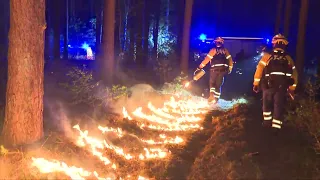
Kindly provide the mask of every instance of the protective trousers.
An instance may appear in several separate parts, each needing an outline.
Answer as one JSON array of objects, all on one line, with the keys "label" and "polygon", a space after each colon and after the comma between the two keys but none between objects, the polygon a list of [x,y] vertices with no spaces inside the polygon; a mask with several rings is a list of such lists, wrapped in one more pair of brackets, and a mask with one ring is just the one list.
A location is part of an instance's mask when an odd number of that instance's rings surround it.
[{"label": "protective trousers", "polygon": [[272,126],[270,127],[281,129],[282,122],[284,117],[286,98],[286,89],[282,88],[269,88],[271,89],[267,89],[263,90],[263,109],[264,123],[269,124]]},{"label": "protective trousers", "polygon": [[210,91],[210,97],[214,97],[215,99],[219,99],[221,94],[221,86],[223,85],[224,81],[224,77],[226,73],[224,72],[216,71],[213,69],[211,69],[210,72],[210,79],[209,83]]}]

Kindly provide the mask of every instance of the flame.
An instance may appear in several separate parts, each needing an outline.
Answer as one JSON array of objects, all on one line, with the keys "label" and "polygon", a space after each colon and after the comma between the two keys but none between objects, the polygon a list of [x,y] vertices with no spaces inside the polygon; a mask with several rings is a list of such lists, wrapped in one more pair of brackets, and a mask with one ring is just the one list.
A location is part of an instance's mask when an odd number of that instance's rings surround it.
[{"label": "flame", "polygon": [[[75,125],[74,128],[78,130],[80,134],[80,136],[78,138],[77,144],[80,146],[84,146],[85,143],[89,144],[92,147],[96,147],[100,149],[102,149],[106,148],[112,150],[117,154],[123,157],[128,160],[130,160],[134,158],[138,158],[143,160],[153,158],[151,159],[158,158],[162,158],[166,156],[167,154],[166,150],[161,149],[157,149],[157,151],[154,151],[151,149],[144,148],[145,152],[146,150],[145,154],[142,154],[142,153],[137,156],[132,155],[128,153],[125,153],[124,149],[108,143],[104,140],[99,140],[88,136],[88,131],[82,131],[79,126],[80,125]],[[100,158],[104,158],[100,152],[92,150],[92,153]],[[153,154],[149,154],[151,153],[148,151],[154,152]],[[110,161],[107,162],[110,164]],[[82,141],[85,140],[86,142]]]},{"label": "flame", "polygon": [[130,136],[132,136],[138,139],[138,140],[147,144],[153,145],[168,144],[179,144],[185,141],[180,137],[178,136],[175,136],[175,138],[171,138],[169,137],[167,138],[165,134],[160,134],[159,136],[161,140],[147,139],[149,140],[142,139],[135,135],[134,134],[126,133],[120,128],[115,129],[115,128],[106,127],[98,126],[98,129],[102,131],[102,133],[111,132],[115,133],[119,138],[123,137],[126,134]]},{"label": "flame", "polygon": [[[107,165],[111,164],[111,162],[108,158],[103,156],[103,153],[100,152],[96,149],[104,149],[104,142],[99,140],[88,136],[88,131],[81,131],[80,127],[79,125],[75,125],[73,128],[78,130],[80,134],[79,138],[78,136],[77,145],[78,145],[82,147],[86,146],[86,144],[90,145],[91,149],[90,147],[91,153],[95,156],[96,156],[103,162]],[[112,166],[115,170],[116,169],[116,165],[114,164],[112,164]]]},{"label": "flame", "polygon": [[174,116],[166,112],[165,108],[155,108],[150,101],[148,104],[148,108],[154,113],[157,115],[164,117],[169,119],[176,120],[180,123],[187,122],[197,122],[202,120],[202,118],[198,117],[196,117],[192,114],[191,116],[185,115],[180,115],[180,117],[176,116]]},{"label": "flame", "polygon": [[[129,113],[124,106],[122,109],[123,118],[131,121],[135,118],[138,118],[142,120],[135,123],[142,129],[148,128],[149,129],[164,131],[179,131],[202,130],[203,128],[200,124],[203,119],[203,114],[207,113],[208,104],[207,101],[201,100],[196,101],[191,99],[185,100],[181,100],[178,95],[177,100],[172,96],[169,100],[163,103],[163,107],[155,107],[150,101],[148,104],[146,113],[144,112],[142,107],[138,107],[129,114]],[[180,144],[184,142],[184,139],[178,136],[168,136],[162,133],[156,138],[143,139],[134,134],[127,132],[120,128],[98,126],[97,128],[102,134],[111,133],[115,134],[118,138],[122,138],[127,135],[135,137],[139,141],[144,143],[143,152],[135,152],[132,154],[126,152],[126,149],[119,147],[106,140],[90,136],[88,130],[82,130],[78,124],[73,126],[73,127],[78,133],[76,144],[81,147],[85,148],[94,156],[95,156],[105,164],[111,170],[116,171],[117,165],[104,155],[105,150],[107,149],[129,161],[132,160],[145,160],[166,158],[171,153],[167,149],[157,146],[165,144]],[[64,162],[55,160],[51,161],[41,158],[32,158],[32,165],[37,167],[41,173],[63,172],[72,179],[90,179],[95,177],[97,180],[114,179],[110,177],[104,178],[100,177],[96,171],[91,172],[75,166],[69,166]],[[139,175],[138,179],[148,179]],[[184,85],[190,86],[191,82],[188,82]],[[132,177],[128,175],[125,179]],[[147,146],[153,146],[151,148]]]},{"label": "flame", "polygon": [[184,86],[185,88],[189,87],[191,83],[190,82],[186,82]]},{"label": "flame", "polygon": [[128,115],[127,109],[126,111],[125,107],[123,107],[123,114],[124,118],[128,118],[126,119],[131,120],[133,119]]},{"label": "flame", "polygon": [[[54,160],[50,161],[43,158],[36,158],[32,157],[32,162],[31,166],[38,168],[40,172],[45,174],[50,173],[58,172],[62,172],[69,176],[72,180],[83,180],[88,179],[94,177],[99,180],[112,180],[115,178],[113,177],[100,177],[98,173],[95,171],[91,172],[82,168],[77,167],[73,166],[68,166],[65,162],[57,161],[59,160]],[[138,176],[138,180],[146,180],[149,179],[142,176]],[[127,177],[131,177],[129,174]],[[122,179],[124,178],[119,178]]]},{"label": "flame", "polygon": [[[168,127],[156,126],[157,130],[158,128],[163,129],[169,129],[175,131],[184,131],[192,129],[199,129],[201,128],[200,125],[196,124],[184,125],[176,122],[172,122],[168,121],[170,120],[164,119],[153,114],[151,115],[146,115],[146,114],[142,112],[142,108],[140,107],[133,112],[133,114],[137,117],[155,123],[165,125]],[[147,127],[151,128],[155,127],[152,125],[147,126]]]},{"label": "flame", "polygon": [[174,138],[166,138],[165,134],[163,138],[160,134],[160,138],[162,138],[165,140],[161,141],[156,141],[152,139],[146,140],[142,140],[144,139],[140,140],[149,144],[157,145],[162,144],[179,144],[185,141],[181,138],[182,137],[177,136]]},{"label": "flame", "polygon": [[113,177],[101,178],[96,171],[92,172],[85,170],[82,168],[77,167],[73,166],[68,166],[65,162],[61,162],[56,160],[49,161],[43,158],[36,158],[32,157],[32,163],[31,165],[37,168],[38,168],[41,173],[45,173],[62,172],[69,176],[72,180],[85,180],[85,178],[91,177],[93,176],[97,178],[99,180],[109,180],[114,179]]}]

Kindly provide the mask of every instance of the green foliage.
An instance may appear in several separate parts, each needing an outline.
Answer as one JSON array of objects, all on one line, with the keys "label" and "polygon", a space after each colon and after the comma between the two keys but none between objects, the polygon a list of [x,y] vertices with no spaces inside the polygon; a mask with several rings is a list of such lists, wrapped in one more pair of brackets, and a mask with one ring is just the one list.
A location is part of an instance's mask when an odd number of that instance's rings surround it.
[{"label": "green foliage", "polygon": [[312,83],[310,79],[305,86],[304,90],[305,90],[303,94],[301,94],[299,99],[295,102],[292,102],[289,107],[290,108],[288,112],[287,119],[294,123],[297,126],[303,129],[306,129],[311,136],[314,137],[315,141],[316,141],[315,146],[316,151],[320,153],[320,123],[319,119],[320,115],[320,104],[317,98],[319,90],[320,90],[320,80],[318,77],[317,80],[313,82]]},{"label": "green foliage", "polygon": [[117,100],[122,97],[127,96],[128,96],[128,92],[129,92],[127,87],[125,86],[117,85],[113,85],[111,89],[111,94],[112,100]]},{"label": "green foliage", "polygon": [[174,79],[173,82],[169,83],[165,83],[164,87],[162,88],[162,92],[166,94],[177,94],[189,96],[190,94],[184,87],[184,82],[188,81],[187,80],[187,76],[182,73]]},{"label": "green foliage", "polygon": [[98,85],[98,83],[95,83],[93,79],[92,72],[87,71],[85,66],[84,65],[82,69],[78,67],[73,67],[72,70],[67,73],[67,75],[70,79],[71,80],[67,83],[62,83],[61,85],[69,91],[72,95],[72,103],[75,104],[85,103],[91,105],[95,104],[97,102],[97,98],[94,95],[94,90]]},{"label": "green foliage", "polygon": [[69,91],[72,95],[72,104],[86,104],[91,106],[95,106],[108,105],[110,102],[118,100],[120,97],[127,96],[128,90],[126,86],[114,85],[110,88],[106,87],[99,88],[99,82],[97,82],[93,79],[92,72],[87,70],[84,65],[83,68],[75,67],[66,74],[71,79],[66,83],[61,83],[61,85]]}]

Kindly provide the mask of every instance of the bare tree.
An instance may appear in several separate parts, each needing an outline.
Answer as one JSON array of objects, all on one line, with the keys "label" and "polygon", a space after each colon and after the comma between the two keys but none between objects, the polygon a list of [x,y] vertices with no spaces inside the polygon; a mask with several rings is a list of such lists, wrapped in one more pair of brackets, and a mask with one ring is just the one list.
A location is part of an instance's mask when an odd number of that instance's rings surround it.
[{"label": "bare tree", "polygon": [[160,19],[161,7],[161,0],[154,0],[152,4],[153,4],[154,21],[153,26],[153,42],[154,46],[152,52],[153,56],[153,60],[157,60],[158,56],[158,44],[159,28]]},{"label": "bare tree", "polygon": [[103,78],[108,84],[112,84],[113,77],[114,71],[114,47],[115,19],[115,12],[116,4],[115,0],[107,0],[105,1],[104,10],[104,14],[103,35],[103,69],[105,69],[101,71]]},{"label": "bare tree", "polygon": [[303,73],[304,69],[304,54],[305,56],[304,49],[305,39],[305,35],[307,20],[308,12],[309,0],[302,0],[301,3],[299,22],[298,32],[298,36],[297,38],[298,40],[296,48],[296,56],[297,60],[296,64],[298,73],[299,74],[299,78],[301,81]]},{"label": "bare tree", "polygon": [[53,27],[54,37],[54,59],[60,59],[60,44],[61,26],[61,0],[51,0],[51,2],[53,5],[53,17],[54,23]]},{"label": "bare tree", "polygon": [[9,41],[8,64],[8,77],[6,97],[5,119],[2,133],[4,140],[7,144],[16,145],[26,144],[35,142],[43,137],[43,99],[44,89],[43,85],[44,75],[44,31],[46,27],[45,22],[45,0],[10,0],[10,20]]},{"label": "bare tree", "polygon": [[275,34],[279,33],[281,24],[282,11],[283,5],[283,3],[284,5],[283,0],[278,0],[277,8],[277,12],[275,26],[274,32]]},{"label": "bare tree", "polygon": [[185,74],[189,73],[188,72],[189,51],[190,32],[190,28],[191,24],[192,14],[193,0],[186,0],[185,9],[184,21],[183,36],[182,42],[181,61],[181,72],[183,72]]}]

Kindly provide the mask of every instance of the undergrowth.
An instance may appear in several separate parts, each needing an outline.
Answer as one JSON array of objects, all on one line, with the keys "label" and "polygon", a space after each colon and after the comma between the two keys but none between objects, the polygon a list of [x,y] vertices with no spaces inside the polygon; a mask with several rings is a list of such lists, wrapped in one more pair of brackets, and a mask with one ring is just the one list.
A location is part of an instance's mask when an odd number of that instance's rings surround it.
[{"label": "undergrowth", "polygon": [[180,75],[176,77],[173,81],[169,83],[165,83],[161,91],[165,94],[174,94],[182,96],[189,96],[191,95],[189,91],[185,89],[184,84],[187,80],[187,76],[182,73]]},{"label": "undergrowth", "polygon": [[304,90],[304,92],[298,95],[296,101],[291,102],[289,108],[287,118],[290,121],[300,128],[301,130],[305,130],[313,137],[315,141],[314,146],[315,150],[319,155],[320,153],[320,123],[319,119],[320,115],[320,103],[318,98],[320,87],[320,79],[318,76],[317,79],[313,81],[309,80],[306,84]]},{"label": "undergrowth", "polygon": [[104,105],[108,106],[108,104],[119,99],[120,98],[128,95],[128,89],[126,86],[118,85],[112,85],[112,87],[108,87],[104,86],[99,82],[94,79],[91,71],[90,71],[84,66],[83,68],[73,67],[72,70],[67,73],[69,80],[68,82],[62,83],[60,85],[65,88],[71,93],[72,97],[72,104],[79,104],[83,103],[94,107]]}]

